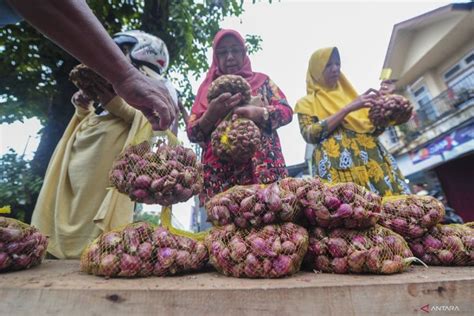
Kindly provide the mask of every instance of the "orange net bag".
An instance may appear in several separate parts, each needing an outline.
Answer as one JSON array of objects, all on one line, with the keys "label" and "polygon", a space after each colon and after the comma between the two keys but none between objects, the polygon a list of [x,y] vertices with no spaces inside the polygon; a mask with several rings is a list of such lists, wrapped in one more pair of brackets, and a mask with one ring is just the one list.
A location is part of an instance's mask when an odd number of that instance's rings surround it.
[{"label": "orange net bag", "polygon": [[341,228],[330,231],[318,227],[311,230],[309,234],[309,242],[308,251],[305,258],[305,266],[312,270],[342,274],[354,273],[390,274],[402,272],[407,268],[412,261],[416,260],[404,239],[399,235],[386,228],[376,225],[377,226],[364,230],[353,230]]},{"label": "orange net bag", "polygon": [[445,209],[442,203],[435,198],[428,196],[406,195],[404,196],[393,196],[383,198],[383,213],[380,224],[400,234],[406,239],[411,239],[421,237],[432,227],[439,223],[443,218],[445,214]]},{"label": "orange net bag", "polygon": [[439,224],[430,229],[423,237],[408,241],[409,245],[415,256],[419,257],[422,261],[429,265],[460,266],[469,266],[474,265],[474,229],[468,225],[458,224],[451,224],[447,225]]},{"label": "orange net bag", "polygon": [[240,228],[257,227],[273,223],[293,221],[298,216],[299,210],[296,206],[296,195],[290,191],[280,189],[277,183],[267,184],[261,184],[242,186],[235,186],[226,191],[215,196],[208,201],[205,206],[208,220],[214,224],[222,226],[233,223]]},{"label": "orange net bag", "polygon": [[412,114],[413,108],[408,99],[400,95],[394,94],[385,94],[387,95],[382,95],[375,100],[369,111],[369,118],[374,126],[383,127],[398,125],[402,124],[406,122],[410,119]]},{"label": "orange net bag", "polygon": [[14,219],[0,216],[0,272],[4,272],[14,270],[18,270],[27,269],[40,264],[44,258],[46,253],[48,242],[47,238],[34,227],[26,224]]},{"label": "orange net bag", "polygon": [[109,277],[134,277],[165,276],[200,270],[208,262],[208,252],[203,242],[194,240],[190,238],[173,234],[167,229],[160,226],[156,227],[146,222],[137,222],[109,232],[103,233],[84,250],[81,257],[81,270],[90,274]]},{"label": "orange net bag", "polygon": [[206,238],[205,242],[209,250],[210,262],[218,271],[228,276],[238,277],[259,278],[277,278],[291,275],[299,271],[308,243],[308,233],[304,228],[292,223],[286,223],[279,225],[268,225],[258,229],[254,228],[248,229],[239,229],[233,224],[221,227],[213,227]]},{"label": "orange net bag", "polygon": [[201,191],[203,186],[202,167],[193,150],[179,145],[177,140],[171,132],[166,131],[165,139],[158,139],[153,145],[146,141],[133,145],[128,146],[115,161],[109,175],[110,182],[119,192],[128,194],[132,201],[149,204],[158,204],[166,206],[187,200]]},{"label": "orange net bag", "polygon": [[[302,194],[296,194],[303,208],[305,216],[311,226],[318,226],[326,228],[335,228],[340,227],[361,229],[374,226],[379,220],[381,213],[381,198],[363,187],[351,182],[344,182],[346,183],[326,184],[321,183],[311,186],[304,190],[300,189]],[[312,183],[318,183],[314,179]]]}]

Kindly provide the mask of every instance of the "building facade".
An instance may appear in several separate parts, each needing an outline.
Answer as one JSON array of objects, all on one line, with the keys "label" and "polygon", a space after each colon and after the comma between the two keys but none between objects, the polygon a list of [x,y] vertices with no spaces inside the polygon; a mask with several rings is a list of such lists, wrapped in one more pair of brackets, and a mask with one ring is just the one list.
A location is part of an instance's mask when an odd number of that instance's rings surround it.
[{"label": "building facade", "polygon": [[404,125],[389,128],[379,139],[396,158],[400,168],[411,184],[420,183],[427,185],[429,192],[441,191],[448,205],[452,207],[462,216],[465,221],[474,220],[474,58],[474,19],[473,2],[460,4],[452,4],[399,23],[394,26],[384,64],[384,69],[391,69],[391,78],[396,80],[396,92],[410,99],[415,109],[412,119]]}]

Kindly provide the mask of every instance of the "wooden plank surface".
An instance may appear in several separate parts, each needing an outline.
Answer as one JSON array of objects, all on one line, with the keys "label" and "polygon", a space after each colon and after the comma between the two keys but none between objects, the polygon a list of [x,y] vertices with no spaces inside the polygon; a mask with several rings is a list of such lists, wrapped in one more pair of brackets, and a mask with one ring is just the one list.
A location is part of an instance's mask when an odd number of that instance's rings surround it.
[{"label": "wooden plank surface", "polygon": [[225,277],[215,272],[209,272],[175,277],[126,279],[106,279],[80,273],[78,261],[48,261],[30,270],[0,274],[0,315],[199,315],[385,315],[427,314],[419,308],[430,304],[431,313],[462,315],[474,315],[474,267],[413,267],[406,273],[388,276],[368,275],[342,275],[301,272],[292,277],[281,279],[241,279]]}]

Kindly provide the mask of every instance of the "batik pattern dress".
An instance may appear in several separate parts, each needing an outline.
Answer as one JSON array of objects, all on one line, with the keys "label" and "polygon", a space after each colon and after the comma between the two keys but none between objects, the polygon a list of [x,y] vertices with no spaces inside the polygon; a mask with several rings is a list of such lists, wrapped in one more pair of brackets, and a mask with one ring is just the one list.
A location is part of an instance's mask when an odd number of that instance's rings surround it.
[{"label": "batik pattern dress", "polygon": [[221,160],[213,154],[210,142],[210,134],[205,136],[198,123],[199,117],[193,114],[189,118],[187,131],[190,141],[201,144],[203,148],[202,161],[204,168],[204,189],[200,197],[201,204],[205,203],[207,199],[236,185],[244,185],[262,183],[271,183],[287,176],[288,174],[282,152],[279,138],[277,132],[278,128],[291,122],[293,113],[282,91],[269,79],[253,94],[260,96],[269,113],[269,118],[261,128],[261,140],[262,144],[253,157],[248,163],[236,164]]},{"label": "batik pattern dress", "polygon": [[372,134],[358,133],[340,126],[329,135],[326,120],[320,120],[316,117],[298,113],[300,132],[307,143],[316,144],[312,157],[313,174],[331,183],[346,182],[353,182],[363,186],[382,196],[387,196],[411,193],[393,157],[376,138],[382,133],[384,129],[376,129]]}]

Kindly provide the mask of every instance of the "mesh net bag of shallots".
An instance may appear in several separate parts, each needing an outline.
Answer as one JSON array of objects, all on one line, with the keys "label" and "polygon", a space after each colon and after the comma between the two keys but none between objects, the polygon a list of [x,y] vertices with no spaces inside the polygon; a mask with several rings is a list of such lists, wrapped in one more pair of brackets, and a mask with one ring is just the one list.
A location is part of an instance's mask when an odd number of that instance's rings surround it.
[{"label": "mesh net bag of shallots", "polygon": [[220,227],[213,227],[205,240],[205,242],[209,250],[209,261],[218,271],[228,276],[254,278],[277,278],[291,275],[299,271],[302,261],[307,249],[308,241],[308,232],[302,227],[292,223],[268,225],[260,228],[240,229],[233,224]]},{"label": "mesh net bag of shallots", "polygon": [[382,203],[383,214],[379,224],[391,229],[401,235],[406,239],[411,239],[421,237],[432,227],[439,223],[443,218],[445,213],[445,209],[442,203],[435,198],[430,196],[403,195],[397,196],[384,197]]},{"label": "mesh net bag of shallots", "polygon": [[383,127],[398,125],[402,124],[406,122],[410,119],[412,114],[413,108],[408,99],[400,95],[394,94],[385,94],[387,95],[382,95],[375,100],[369,111],[369,118],[374,126]]},{"label": "mesh net bag of shallots", "polygon": [[201,270],[208,261],[208,252],[203,242],[186,237],[173,234],[166,228],[160,226],[156,227],[146,222],[138,222],[127,225],[122,228],[103,233],[84,250],[81,257],[81,271],[91,274],[108,277],[133,277],[166,276]]},{"label": "mesh net bag of shallots", "polygon": [[14,219],[0,216],[0,272],[27,269],[40,264],[44,258],[46,253],[48,242],[47,238],[34,227]]},{"label": "mesh net bag of shallots", "polygon": [[345,183],[327,184],[321,183],[321,184],[310,186],[297,195],[304,211],[305,216],[311,226],[315,225],[326,228],[335,228],[340,227],[360,229],[374,226],[379,220],[381,213],[381,198],[376,194],[371,192],[363,187],[351,182],[343,182]]},{"label": "mesh net bag of shallots", "polygon": [[173,134],[167,130],[165,137],[152,142],[146,141],[128,146],[114,162],[109,175],[110,182],[119,192],[127,194],[134,201],[149,204],[158,204],[166,206],[185,201],[200,192],[203,186],[202,167],[193,150],[179,145]]},{"label": "mesh net bag of shallots", "polygon": [[[251,120],[244,118],[239,118],[231,113],[218,125],[211,135],[211,144],[214,155],[225,161],[231,161],[237,163],[245,163],[253,157],[261,142],[261,133],[259,127]],[[214,80],[209,88],[207,96],[208,102],[220,96],[222,93],[241,94],[241,100],[238,106],[244,106],[250,103],[251,99],[251,87],[243,77],[235,75],[223,75]]]},{"label": "mesh net bag of shallots", "polygon": [[308,251],[305,258],[305,267],[314,270],[339,274],[356,273],[387,274],[400,273],[407,269],[411,262],[415,259],[406,242],[401,236],[386,228],[377,225],[371,228],[363,230],[356,230],[341,228],[329,230],[318,227],[311,229],[309,233],[309,242]]},{"label": "mesh net bag of shallots", "polygon": [[458,266],[470,266],[474,265],[474,228],[464,224],[451,224],[447,225],[439,224],[430,229],[424,236],[408,241],[410,247],[414,255],[421,259],[425,263],[429,265]]},{"label": "mesh net bag of shallots", "polygon": [[256,227],[273,223],[293,221],[298,215],[299,210],[296,206],[296,195],[290,191],[281,189],[277,183],[262,184],[235,186],[226,191],[219,194],[210,199],[205,205],[208,221],[221,226],[233,223],[240,228]]}]

